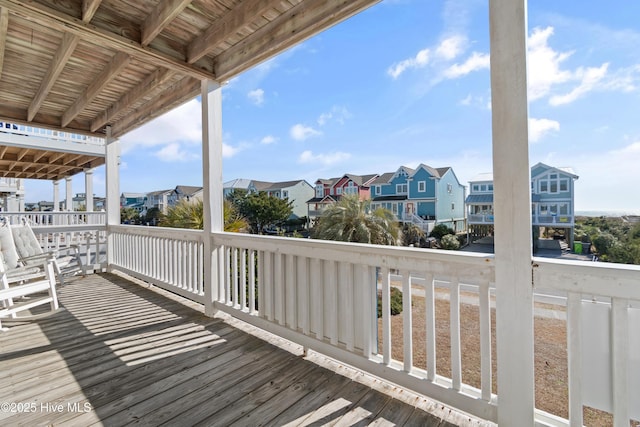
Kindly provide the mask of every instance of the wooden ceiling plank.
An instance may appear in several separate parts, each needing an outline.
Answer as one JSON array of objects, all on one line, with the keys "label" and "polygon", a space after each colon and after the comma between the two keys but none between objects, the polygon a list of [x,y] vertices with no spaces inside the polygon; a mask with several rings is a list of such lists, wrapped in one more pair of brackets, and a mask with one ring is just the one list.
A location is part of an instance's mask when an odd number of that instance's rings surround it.
[{"label": "wooden ceiling plank", "polygon": [[0,8],[0,76],[2,75],[2,71],[3,67],[7,33],[8,29],[9,15],[9,10],[6,8]]},{"label": "wooden ceiling plank", "polygon": [[306,0],[290,9],[240,42],[223,52],[214,59],[215,67],[214,72],[220,81],[224,81],[290,47],[312,36],[329,23],[337,23],[380,1],[381,0],[353,0],[349,2],[342,0]]},{"label": "wooden ceiling plank", "polygon": [[276,6],[281,2],[272,0],[245,0],[233,9],[232,9],[211,25],[203,34],[192,41],[187,48],[187,62],[192,64],[210,52],[229,37],[236,33],[246,25]]},{"label": "wooden ceiling plank", "polygon": [[32,101],[28,109],[27,121],[32,121],[43,103],[46,97],[56,81],[74,50],[80,40],[78,37],[69,33],[65,33],[61,43],[42,81],[39,89],[36,95]]},{"label": "wooden ceiling plank", "polygon": [[[12,12],[32,22],[59,31],[73,34],[90,43],[110,49],[124,52],[133,57],[152,64],[157,67],[167,68],[184,75],[193,77],[199,80],[206,79],[216,80],[212,72],[212,66],[205,70],[199,62],[197,66],[192,65],[151,48],[141,46],[137,40],[133,40],[112,32],[81,21],[43,4],[31,1],[19,0],[0,0],[0,7],[8,7]],[[184,55],[177,51],[175,55]]]},{"label": "wooden ceiling plank", "polygon": [[0,150],[0,159],[4,158],[5,154],[7,151],[9,147],[7,146],[3,146]]},{"label": "wooden ceiling plank", "polygon": [[82,21],[86,23],[90,22],[96,12],[102,1],[103,0],[83,0],[82,9]]},{"label": "wooden ceiling plank", "polygon": [[137,86],[128,92],[95,119],[91,124],[91,130],[94,132],[101,128],[111,121],[113,117],[117,115],[128,108],[138,100],[146,96],[158,86],[165,83],[174,76],[174,73],[166,69],[156,69]]},{"label": "wooden ceiling plank", "polygon": [[29,153],[29,149],[23,149],[18,153],[17,158],[17,160],[20,161],[24,158],[27,153]]},{"label": "wooden ceiling plank", "polygon": [[140,121],[148,121],[150,117],[156,117],[168,111],[172,106],[176,99],[184,99],[185,102],[197,94],[200,87],[200,81],[186,77],[181,80],[169,88],[159,97],[152,102],[147,103],[129,114],[121,120],[113,124],[112,129],[112,136],[119,137],[126,133],[132,128],[136,127]]},{"label": "wooden ceiling plank", "polygon": [[97,78],[92,81],[85,91],[63,115],[61,125],[65,127],[82,112],[87,105],[92,102],[99,93],[130,63],[131,57],[123,52],[118,52],[100,74]]},{"label": "wooden ceiling plank", "polygon": [[182,12],[182,10],[190,4],[192,0],[165,0],[159,4],[147,18],[142,25],[141,32],[141,45],[146,46],[174,19]]}]

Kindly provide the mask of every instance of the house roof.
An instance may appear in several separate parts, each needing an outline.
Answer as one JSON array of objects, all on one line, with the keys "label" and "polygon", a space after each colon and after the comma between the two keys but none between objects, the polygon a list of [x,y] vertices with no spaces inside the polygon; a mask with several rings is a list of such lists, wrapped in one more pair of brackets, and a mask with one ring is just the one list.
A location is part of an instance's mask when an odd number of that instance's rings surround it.
[{"label": "house roof", "polygon": [[130,198],[134,198],[143,197],[147,194],[143,193],[139,193],[123,192],[121,195],[121,197]]},{"label": "house roof", "polygon": [[474,194],[467,196],[467,197],[465,201],[466,204],[492,204],[493,202],[493,194]]},{"label": "house roof", "polygon": [[378,176],[378,174],[358,175],[350,174],[346,174],[344,175],[359,186],[361,187],[363,186],[367,186],[368,182],[370,181]]},{"label": "house roof", "polygon": [[373,181],[372,180],[371,185],[381,184],[385,184],[389,182],[392,178],[394,176],[395,172],[388,172],[381,175]]},{"label": "house roof", "polygon": [[[328,2],[323,0],[265,1],[213,0],[141,0],[133,1],[111,0],[58,1],[38,0],[0,0],[0,121],[89,136],[104,137],[108,125],[114,138],[118,138],[199,95],[204,81],[224,82],[374,4],[380,0],[355,0],[347,2]],[[68,154],[57,158],[58,145],[19,148],[19,152],[4,147],[15,147],[0,139],[0,176],[49,179],[72,175],[85,168],[104,164],[104,155]],[[11,166],[19,157],[20,165]]]},{"label": "house roof", "polygon": [[183,194],[187,196],[191,196],[203,190],[203,187],[195,186],[189,186],[180,185],[176,186],[175,191]]},{"label": "house roof", "polygon": [[252,182],[257,191],[272,191],[281,189],[285,188],[289,188],[294,186],[301,182],[305,180],[298,180],[279,182],[269,182],[259,181],[253,180]]},{"label": "house roof", "polygon": [[248,189],[251,183],[251,179],[233,179],[235,180],[228,181],[223,184],[223,188],[228,189]]},{"label": "house roof", "polygon": [[169,189],[167,190],[162,190],[154,191],[147,193],[147,196],[154,196],[159,195],[166,194],[170,193],[174,191],[173,189]]}]

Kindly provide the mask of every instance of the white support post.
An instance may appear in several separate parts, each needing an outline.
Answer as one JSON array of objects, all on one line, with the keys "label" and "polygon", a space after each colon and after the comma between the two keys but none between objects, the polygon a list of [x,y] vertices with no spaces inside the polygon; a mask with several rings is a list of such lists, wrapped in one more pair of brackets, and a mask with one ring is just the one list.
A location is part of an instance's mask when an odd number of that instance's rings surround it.
[{"label": "white support post", "polygon": [[212,317],[215,313],[214,303],[218,298],[219,281],[220,276],[218,269],[222,266],[218,263],[220,249],[212,241],[212,232],[218,232],[223,230],[223,186],[222,163],[222,87],[216,82],[204,80],[201,87],[202,111],[202,135],[203,139],[202,148],[203,169],[204,233],[204,273],[205,315]]},{"label": "white support post", "polygon": [[94,208],[93,195],[93,169],[89,169],[85,171],[85,206],[86,212],[93,212]]},{"label": "white support post", "polygon": [[530,171],[528,151],[528,111],[526,69],[526,0],[490,0],[491,85],[495,223],[496,328],[497,338],[498,412],[498,423],[502,425],[534,426],[534,374],[533,329],[532,249],[530,179]]},{"label": "white support post", "polygon": [[53,211],[55,212],[59,211],[60,200],[59,185],[59,181],[53,181]]},{"label": "white support post", "polygon": [[73,202],[72,177],[67,177],[65,178],[66,182],[66,194],[65,211],[73,211]]},{"label": "white support post", "polygon": [[119,148],[119,141],[111,136],[111,127],[108,125],[106,136],[106,150],[105,154],[106,158],[105,166],[106,182],[106,207],[107,239],[107,270],[110,270],[114,258],[113,249],[113,241],[109,226],[120,225],[120,209],[119,186],[119,160],[120,155]]}]

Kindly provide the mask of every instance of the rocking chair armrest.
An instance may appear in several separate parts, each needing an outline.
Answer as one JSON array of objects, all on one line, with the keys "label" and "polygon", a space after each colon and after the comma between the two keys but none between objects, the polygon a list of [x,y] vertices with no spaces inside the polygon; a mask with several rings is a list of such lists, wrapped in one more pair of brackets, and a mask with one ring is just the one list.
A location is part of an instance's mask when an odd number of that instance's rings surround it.
[{"label": "rocking chair armrest", "polygon": [[[28,262],[42,260],[42,264],[44,267],[47,263],[56,261],[55,260],[55,253],[53,252],[45,252],[41,254],[32,255],[27,257],[21,257],[19,258],[20,262],[25,263],[25,264]],[[32,267],[35,264],[31,264]],[[24,266],[27,267],[29,266]],[[21,268],[23,267],[18,267]]]}]

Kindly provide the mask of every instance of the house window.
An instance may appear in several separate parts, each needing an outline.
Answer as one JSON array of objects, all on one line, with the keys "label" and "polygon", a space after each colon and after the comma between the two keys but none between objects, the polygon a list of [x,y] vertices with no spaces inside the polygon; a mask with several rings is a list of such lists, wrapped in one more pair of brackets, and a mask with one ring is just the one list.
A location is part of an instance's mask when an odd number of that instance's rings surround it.
[{"label": "house window", "polygon": [[475,184],[472,186],[472,190],[475,192],[478,192],[480,187],[478,186],[480,185]]},{"label": "house window", "polygon": [[336,194],[339,195],[343,194],[342,193],[342,188],[340,187],[339,186],[336,190]]},{"label": "house window", "polygon": [[548,181],[540,181],[539,185],[540,191],[541,193],[546,192],[548,192]]},{"label": "house window", "polygon": [[421,192],[425,192],[426,190],[426,181],[419,181],[418,184],[418,191]]},{"label": "house window", "polygon": [[489,191],[493,191],[494,190],[493,185],[494,184],[488,184],[488,189]]},{"label": "house window", "polygon": [[480,191],[482,192],[486,192],[487,190],[487,186],[483,184],[483,185],[480,186]]},{"label": "house window", "polygon": [[394,203],[391,205],[392,211],[395,214],[399,213],[398,212],[398,205],[395,203]]},{"label": "house window", "polygon": [[561,192],[565,192],[568,191],[568,180],[564,179],[562,180],[560,180],[560,190]]},{"label": "house window", "polygon": [[447,191],[448,193],[452,193],[453,186],[451,185],[453,184],[447,184]]},{"label": "house window", "polygon": [[396,193],[399,194],[406,194],[407,192],[407,184],[405,183],[403,184],[397,184],[396,187]]},{"label": "house window", "polygon": [[318,185],[317,187],[316,185],[316,197],[319,198],[323,197],[323,187],[322,185]]},{"label": "house window", "polygon": [[452,203],[451,206],[451,210],[455,210],[455,203]]},{"label": "house window", "polygon": [[285,198],[288,198],[288,190],[283,190],[282,193],[283,200]]}]

